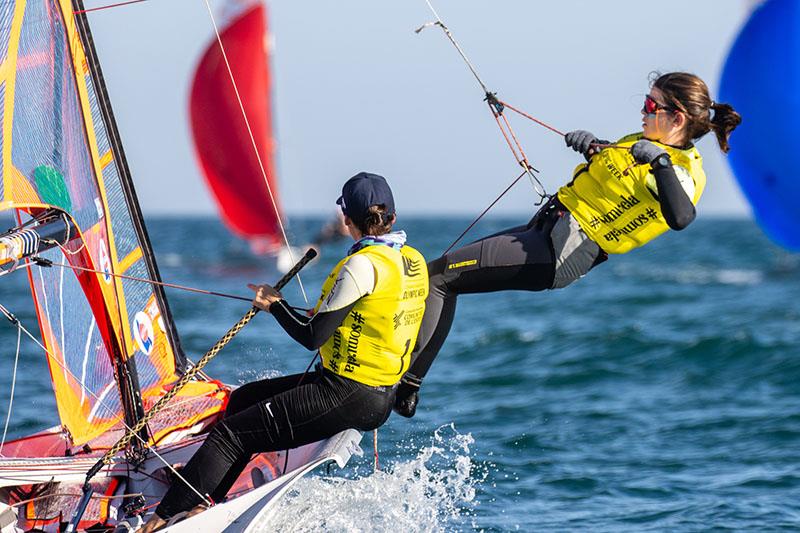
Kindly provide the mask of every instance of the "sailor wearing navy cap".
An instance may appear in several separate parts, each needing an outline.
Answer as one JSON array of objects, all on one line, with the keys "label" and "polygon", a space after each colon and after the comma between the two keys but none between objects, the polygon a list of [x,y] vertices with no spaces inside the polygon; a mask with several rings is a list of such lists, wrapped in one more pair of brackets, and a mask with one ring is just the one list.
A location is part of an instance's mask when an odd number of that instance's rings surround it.
[{"label": "sailor wearing navy cap", "polygon": [[153,531],[180,512],[202,510],[200,494],[208,494],[214,502],[221,502],[254,453],[288,449],[324,439],[351,427],[365,432],[379,427],[388,419],[394,403],[396,386],[408,367],[424,311],[428,288],[428,276],[425,258],[406,243],[405,231],[391,231],[396,218],[394,199],[389,185],[381,175],[362,172],[346,181],[337,203],[341,208],[347,228],[355,243],[326,279],[310,318],[297,312],[270,285],[248,285],[257,293],[252,304],[270,313],[292,338],[309,350],[318,350],[321,360],[314,372],[248,383],[232,392],[224,418],[212,430],[204,443],[181,472],[186,481],[173,484],[142,531]]}]

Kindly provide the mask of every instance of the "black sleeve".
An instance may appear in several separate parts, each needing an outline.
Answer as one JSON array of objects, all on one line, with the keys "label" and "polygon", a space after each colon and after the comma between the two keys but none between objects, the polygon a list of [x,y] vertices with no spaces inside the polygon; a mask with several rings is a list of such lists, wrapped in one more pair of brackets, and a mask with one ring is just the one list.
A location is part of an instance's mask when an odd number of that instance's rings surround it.
[{"label": "black sleeve", "polygon": [[280,300],[270,305],[269,311],[275,318],[281,327],[296,341],[309,350],[315,350],[324,344],[342,322],[355,305],[356,301],[344,308],[333,311],[317,313],[310,318],[299,313],[292,309],[285,300]]},{"label": "black sleeve", "polygon": [[671,229],[676,230],[681,230],[685,228],[695,219],[696,213],[695,207],[678,180],[676,173],[672,165],[664,167],[659,166],[653,170],[658,191],[658,198],[664,218]]}]

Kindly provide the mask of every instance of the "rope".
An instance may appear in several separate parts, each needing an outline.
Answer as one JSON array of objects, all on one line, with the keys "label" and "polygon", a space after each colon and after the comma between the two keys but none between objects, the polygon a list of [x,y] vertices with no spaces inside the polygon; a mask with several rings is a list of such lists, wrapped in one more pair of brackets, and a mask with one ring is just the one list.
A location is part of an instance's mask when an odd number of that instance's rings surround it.
[{"label": "rope", "polygon": [[132,0],[108,5],[92,8],[86,9],[73,11],[74,15],[82,14],[97,11],[113,8],[121,6],[143,2],[148,0]]},{"label": "rope", "polygon": [[[219,341],[188,371],[175,383],[171,389],[154,404],[151,408],[117,443],[113,445],[93,467],[87,472],[85,485],[87,486],[92,477],[120,451],[126,447],[130,442],[147,423],[216,355],[260,310],[256,307],[252,307],[237,323],[233,325]],[[279,290],[287,284],[316,254],[315,249],[309,249],[296,265],[276,283],[275,289]],[[202,500],[210,505],[206,497],[201,495]]]},{"label": "rope", "polygon": [[[53,354],[32,334],[28,331],[16,317],[0,303],[0,311],[22,332],[44,351],[46,355],[72,377],[80,386],[83,389],[96,400],[99,406],[105,410],[124,427],[128,430],[131,429],[123,419],[99,397],[80,380]],[[137,433],[135,437],[157,457],[177,478],[182,480],[197,494],[202,498],[205,497],[184,479],[182,475],[151,446],[143,439]]]},{"label": "rope", "polygon": [[[275,198],[252,131],[249,120],[242,101],[227,55],[209,0],[204,0],[220,49],[227,70],[242,114],[261,173],[263,179],[270,197],[271,202],[277,216],[278,223],[283,239],[286,244],[289,257],[292,263],[296,262],[285,230]],[[298,283],[305,302],[308,306],[309,301],[300,277],[298,275]]]},{"label": "rope", "polygon": [[477,70],[468,58],[429,0],[424,0],[436,18],[435,22],[426,23],[414,32],[418,34],[427,27],[434,26],[440,27],[453,45],[477,81],[484,93],[485,99],[496,122],[517,163],[524,168],[535,191],[539,198],[535,205],[540,205],[549,197],[545,188],[534,172],[539,172],[530,163],[508,120],[503,113],[504,105],[496,98],[496,94],[490,91],[477,72]]},{"label": "rope", "polygon": [[374,471],[376,472],[380,470],[379,465],[378,441],[378,430],[377,428],[373,430],[373,442],[374,464]]},{"label": "rope", "polygon": [[45,267],[54,266],[71,269],[77,271],[101,274],[128,280],[187,291],[202,294],[221,297],[243,301],[252,302],[253,298],[244,297],[220,292],[201,289],[170,283],[157,281],[148,279],[102,271],[94,269],[55,262],[39,257],[33,257],[32,259],[37,265]]},{"label": "rope", "polygon": [[442,256],[446,255],[475,225],[505,194],[509,192],[518,181],[527,174],[527,171],[523,171],[499,196],[495,197],[497,198],[463,231],[443,253]]},{"label": "rope", "polygon": [[485,94],[490,92],[487,87],[478,74],[476,69],[469,60],[463,50],[453,36],[438,14],[429,0],[425,0],[430,10],[437,19],[435,23],[428,23],[417,29],[414,33],[420,33],[425,28],[432,25],[436,25],[442,28],[448,38],[455,47],[479,84]]},{"label": "rope", "polygon": [[[567,135],[565,133],[537,118],[523,111],[516,108],[504,101],[498,100],[501,105],[511,110],[541,126],[563,137]],[[631,149],[626,146],[622,146],[615,143],[591,143],[590,146],[595,148],[604,149],[609,148],[629,150]]]},{"label": "rope", "polygon": [[516,108],[504,101],[497,100],[501,105],[513,111],[543,127],[563,137],[565,136],[565,133],[546,123]]},{"label": "rope", "polygon": [[12,410],[15,387],[17,376],[18,361],[20,352],[20,346],[22,331],[18,328],[15,359],[13,368],[11,389],[7,414],[2,435],[2,439],[0,441],[0,456],[2,456],[2,451],[6,438]]}]

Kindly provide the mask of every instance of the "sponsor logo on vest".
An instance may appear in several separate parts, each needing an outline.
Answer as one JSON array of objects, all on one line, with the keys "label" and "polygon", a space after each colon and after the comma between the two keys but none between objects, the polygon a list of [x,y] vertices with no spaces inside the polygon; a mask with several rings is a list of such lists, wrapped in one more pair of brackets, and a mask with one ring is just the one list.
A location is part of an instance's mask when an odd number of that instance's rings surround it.
[{"label": "sponsor logo on vest", "polygon": [[406,310],[401,311],[393,316],[394,328],[396,330],[402,326],[408,327],[409,326],[416,326],[421,322],[425,307],[421,306],[408,312],[404,311]]},{"label": "sponsor logo on vest", "polygon": [[640,200],[631,194],[629,197],[620,196],[621,201],[616,206],[606,213],[599,217],[594,218],[589,222],[593,229],[597,227],[602,223],[609,224],[620,217],[627,211],[640,203]]},{"label": "sponsor logo on vest", "polygon": [[409,277],[413,277],[417,276],[421,274],[420,269],[420,260],[413,260],[408,257],[404,256],[402,258],[403,262],[403,266],[405,275]]},{"label": "sponsor logo on vest", "polygon": [[402,298],[404,299],[417,298],[422,298],[426,296],[426,292],[424,287],[421,288],[404,290]]},{"label": "sponsor logo on vest", "polygon": [[333,342],[331,358],[330,362],[331,370],[336,373],[339,373],[339,360],[341,357],[341,352],[342,336],[340,330],[337,329],[333,335]]},{"label": "sponsor logo on vest", "polygon": [[622,172],[612,163],[611,158],[609,153],[604,151],[602,152],[606,168],[613,176],[619,180],[622,180],[623,176],[623,172]]},{"label": "sponsor logo on vest", "polygon": [[656,220],[658,217],[658,213],[652,208],[648,208],[645,212],[640,214],[621,228],[615,228],[603,236],[608,241],[614,241],[619,242],[619,237],[622,235],[627,235],[650,222],[652,220]]},{"label": "sponsor logo on vest", "polygon": [[357,352],[363,325],[365,321],[363,317],[364,316],[354,310],[351,314],[354,324],[352,325],[346,348],[347,356],[344,371],[347,372],[353,372],[361,365],[357,360]]},{"label": "sponsor logo on vest", "polygon": [[474,260],[468,260],[455,263],[448,265],[447,269],[455,269],[473,265],[477,264],[477,259],[472,259]]},{"label": "sponsor logo on vest", "polygon": [[393,316],[394,329],[396,330],[400,327],[402,318],[406,311],[402,310],[401,311]]}]

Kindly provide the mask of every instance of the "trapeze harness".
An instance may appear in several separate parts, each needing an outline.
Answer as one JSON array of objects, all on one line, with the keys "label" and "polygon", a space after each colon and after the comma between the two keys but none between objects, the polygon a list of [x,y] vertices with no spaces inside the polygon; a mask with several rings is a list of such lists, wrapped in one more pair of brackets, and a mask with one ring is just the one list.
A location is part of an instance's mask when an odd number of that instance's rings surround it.
[{"label": "trapeze harness", "polygon": [[508,229],[469,244],[431,262],[428,266],[431,278],[430,293],[411,367],[403,381],[418,386],[441,348],[452,324],[458,295],[509,290],[535,291],[566,287],[613,254],[623,253],[647,243],[672,227],[679,229],[673,221],[681,219],[693,219],[695,206],[703,191],[706,180],[701,156],[693,145],[681,148],[654,143],[667,150],[673,165],[651,171],[650,165],[636,165],[628,149],[643,136],[639,133],[623,137],[612,147],[604,149],[576,168],[571,182],[561,188],[536,214],[528,224]]},{"label": "trapeze harness", "polygon": [[[222,501],[255,453],[288,449],[324,439],[351,427],[365,432],[381,426],[391,413],[397,383],[409,366],[411,350],[415,344],[428,292],[428,275],[424,258],[418,251],[405,244],[405,233],[397,232],[388,236],[363,238],[351,248],[349,255],[337,264],[324,283],[312,317],[301,315],[282,300],[271,304],[269,311],[290,336],[310,350],[318,349],[323,363],[312,372],[249,383],[235,390],[231,395],[224,419],[215,425],[208,437],[182,471],[182,476],[201,494],[208,494],[213,501]],[[201,503],[200,496],[178,479],[169,489],[156,511],[161,518],[168,519]]]}]

